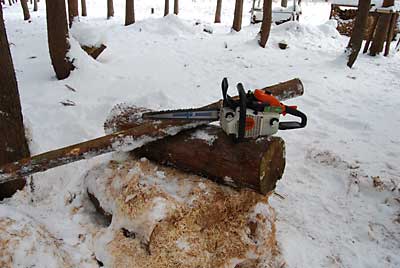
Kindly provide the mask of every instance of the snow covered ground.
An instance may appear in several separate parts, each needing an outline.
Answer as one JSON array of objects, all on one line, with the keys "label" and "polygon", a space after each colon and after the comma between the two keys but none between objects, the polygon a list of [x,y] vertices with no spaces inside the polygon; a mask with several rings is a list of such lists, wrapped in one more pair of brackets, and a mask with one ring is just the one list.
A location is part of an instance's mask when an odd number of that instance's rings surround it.
[{"label": "snow covered ground", "polygon": [[[267,48],[261,49],[255,40],[260,25],[249,25],[251,1],[245,1],[242,32],[230,33],[234,4],[233,0],[224,0],[221,25],[213,24],[215,1],[207,0],[181,1],[179,17],[172,15],[162,19],[164,1],[136,1],[136,23],[128,27],[123,27],[124,1],[115,0],[115,17],[106,21],[106,1],[87,0],[89,17],[80,19],[71,32],[79,41],[104,42],[108,47],[96,62],[79,48],[77,41],[72,37],[70,54],[77,68],[67,80],[57,81],[51,66],[47,46],[44,0],[39,3],[39,12],[32,12],[31,23],[24,22],[20,5],[4,8],[5,20],[21,96],[24,119],[31,138],[31,151],[35,154],[103,135],[103,123],[114,104],[125,102],[156,109],[195,107],[220,99],[220,82],[226,75],[230,80],[232,94],[236,82],[243,82],[246,88],[252,89],[299,77],[305,85],[305,95],[287,103],[298,105],[310,118],[306,129],[279,133],[287,143],[287,165],[285,173],[276,190],[279,194],[271,197],[271,205],[276,209],[278,238],[287,267],[400,267],[400,261],[400,119],[400,54],[374,57],[360,55],[353,69],[346,68],[344,52],[348,39],[336,33],[334,22],[329,22],[329,4],[322,2],[304,2],[300,23],[292,22],[273,27]],[[0,203],[0,216],[20,221],[25,219],[46,229],[50,236],[62,242],[62,250],[72,256],[69,261],[73,267],[97,266],[90,257],[93,251],[91,231],[102,224],[87,199],[81,176],[94,165],[104,162],[114,156],[110,154],[55,169],[33,176],[33,184],[11,198]],[[53,263],[26,252],[26,246],[15,250],[15,257],[22,264],[35,262],[39,267],[54,267],[58,254]],[[284,39],[290,47],[286,50],[279,50],[277,43]],[[68,100],[74,102],[76,106],[64,106],[59,103]],[[213,28],[213,35],[203,32],[204,27]],[[155,7],[155,14],[150,14],[150,7]],[[65,85],[72,87],[76,92],[71,91]]]}]

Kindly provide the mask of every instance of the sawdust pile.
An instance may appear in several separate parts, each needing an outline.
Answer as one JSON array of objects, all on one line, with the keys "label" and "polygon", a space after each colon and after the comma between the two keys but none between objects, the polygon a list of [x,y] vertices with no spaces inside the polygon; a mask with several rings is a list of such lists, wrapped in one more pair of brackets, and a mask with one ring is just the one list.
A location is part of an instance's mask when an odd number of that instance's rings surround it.
[{"label": "sawdust pile", "polygon": [[28,218],[17,216],[18,220],[8,217],[0,217],[0,267],[4,268],[19,267],[32,267],[37,264],[41,263],[45,263],[50,267],[75,267],[68,261],[72,258],[61,248],[61,243],[47,231],[44,226],[35,223]]},{"label": "sawdust pile", "polygon": [[279,267],[280,256],[275,237],[274,212],[268,203],[268,198],[246,189],[237,191],[202,178],[169,168],[158,166],[144,159],[139,160],[129,159],[120,163],[112,161],[108,164],[96,168],[88,173],[85,180],[89,192],[95,196],[104,210],[113,215],[112,222],[107,230],[109,238],[105,239],[99,234],[98,241],[106,247],[96,256],[108,267],[222,267]]}]

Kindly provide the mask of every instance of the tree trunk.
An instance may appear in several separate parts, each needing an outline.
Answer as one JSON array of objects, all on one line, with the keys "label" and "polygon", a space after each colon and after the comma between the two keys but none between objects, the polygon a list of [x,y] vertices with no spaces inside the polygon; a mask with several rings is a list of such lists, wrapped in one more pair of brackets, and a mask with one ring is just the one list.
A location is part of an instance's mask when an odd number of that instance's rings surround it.
[{"label": "tree trunk", "polygon": [[68,0],[68,9],[69,23],[69,27],[71,27],[73,22],[74,18],[79,16],[78,7],[78,0]]},{"label": "tree trunk", "polygon": [[[274,189],[277,181],[282,177],[285,165],[285,150],[284,141],[278,137],[268,137],[251,140],[239,143],[234,143],[230,137],[219,127],[213,126],[205,126],[197,129],[193,129],[181,132],[175,136],[168,137],[145,145],[137,149],[133,153],[139,157],[145,157],[158,163],[171,165],[179,169],[208,177],[217,181],[239,187],[249,187],[263,194],[266,194]],[[209,141],[201,137],[212,137]]]},{"label": "tree trunk", "polygon": [[33,10],[34,12],[38,11],[38,0],[34,0],[34,6]]},{"label": "tree trunk", "polygon": [[12,1],[10,0],[8,0],[9,5],[12,6]]},{"label": "tree trunk", "polygon": [[217,3],[215,15],[215,21],[213,22],[217,23],[221,23],[221,16],[222,4],[222,0],[217,0]]},{"label": "tree trunk", "polygon": [[346,50],[350,53],[348,60],[347,66],[351,68],[355,62],[361,48],[364,37],[365,30],[367,27],[367,23],[371,0],[366,0],[362,1],[359,1],[358,7],[358,11],[357,15],[350,40]]},{"label": "tree trunk", "polygon": [[109,19],[109,18],[114,16],[114,13],[113,0],[107,0],[107,19]]},{"label": "tree trunk", "polygon": [[81,0],[81,15],[83,16],[87,16],[87,13],[86,0]]},{"label": "tree trunk", "polygon": [[[370,54],[371,56],[375,56],[383,51],[383,48],[385,40],[389,30],[391,17],[391,16],[390,12],[389,14],[379,14],[379,16],[377,26],[373,40],[370,50]],[[382,7],[389,7],[394,5],[394,0],[384,0]]]},{"label": "tree trunk", "polygon": [[[29,175],[36,172],[44,171],[51,168],[77,161],[109,152],[122,149],[127,150],[125,143],[136,145],[142,141],[138,139],[145,136],[147,140],[152,139],[159,139],[171,135],[167,130],[177,130],[193,128],[210,122],[205,120],[200,122],[189,122],[185,120],[162,120],[159,124],[155,124],[150,120],[141,119],[141,114],[148,110],[143,108],[133,107],[125,107],[116,112],[113,108],[112,114],[115,115],[104,123],[106,132],[111,134],[92,140],[48,152],[12,163],[0,167],[0,182],[12,180],[18,177]],[[302,95],[304,91],[303,85],[299,79],[295,79],[276,85],[264,88],[281,101],[298,96]],[[219,109],[222,105],[222,99],[202,107],[204,109]],[[238,99],[236,95],[233,99]],[[46,0],[50,2],[55,0]],[[111,133],[117,131],[117,133]]]},{"label": "tree trunk", "polygon": [[29,11],[28,4],[27,0],[20,0],[23,12],[24,18],[24,20],[28,20],[30,19],[30,15]]},{"label": "tree trunk", "polygon": [[174,0],[174,14],[177,15],[178,15],[179,11],[179,0]]},{"label": "tree trunk", "polygon": [[[0,6],[0,82],[0,165],[15,161],[24,157],[28,157],[30,153],[25,136],[21,107],[16,78],[5,28],[1,3]],[[25,179],[19,179],[12,182],[8,182],[4,184],[0,184],[0,200],[12,196],[17,190],[22,189],[25,185]]]},{"label": "tree trunk", "polygon": [[263,9],[263,19],[261,27],[261,32],[260,39],[259,43],[261,47],[265,48],[267,42],[270,34],[270,32],[272,21],[272,0],[264,0]]},{"label": "tree trunk", "polygon": [[286,8],[288,4],[288,1],[286,0],[281,0],[281,7],[282,7]]},{"label": "tree trunk", "polygon": [[392,16],[391,17],[390,26],[386,40],[386,43],[384,56],[388,56],[390,51],[390,46],[393,39],[394,35],[395,28],[398,20],[398,13],[394,13],[390,15]]},{"label": "tree trunk", "polygon": [[232,28],[237,32],[241,30],[242,21],[243,7],[243,0],[236,0],[235,4],[234,17],[233,24]]},{"label": "tree trunk", "polygon": [[68,29],[66,13],[65,0],[46,0],[47,29],[49,50],[52,63],[54,69],[57,77],[59,80],[64,79],[68,77],[70,73],[74,68],[71,62],[68,60],[66,55],[70,47],[68,40]]},{"label": "tree trunk", "polygon": [[169,13],[169,0],[165,0],[164,17],[165,15],[166,17]]},{"label": "tree trunk", "polygon": [[134,4],[134,0],[126,0],[126,10],[125,25],[127,26],[133,24],[135,21]]}]

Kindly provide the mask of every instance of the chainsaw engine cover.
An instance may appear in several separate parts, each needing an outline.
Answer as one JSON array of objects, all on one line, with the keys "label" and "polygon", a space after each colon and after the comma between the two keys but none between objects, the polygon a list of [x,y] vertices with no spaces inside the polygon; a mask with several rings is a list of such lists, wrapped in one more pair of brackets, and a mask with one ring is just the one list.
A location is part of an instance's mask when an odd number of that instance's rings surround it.
[{"label": "chainsaw engine cover", "polygon": [[[251,109],[246,109],[246,121],[245,134],[244,138],[256,138],[260,136],[267,136],[275,134],[279,128],[279,122],[280,114],[277,112],[256,112]],[[225,132],[229,135],[233,135],[238,138],[239,127],[240,111],[239,107],[234,110],[228,107],[222,107],[220,117],[220,122],[221,126]]]}]

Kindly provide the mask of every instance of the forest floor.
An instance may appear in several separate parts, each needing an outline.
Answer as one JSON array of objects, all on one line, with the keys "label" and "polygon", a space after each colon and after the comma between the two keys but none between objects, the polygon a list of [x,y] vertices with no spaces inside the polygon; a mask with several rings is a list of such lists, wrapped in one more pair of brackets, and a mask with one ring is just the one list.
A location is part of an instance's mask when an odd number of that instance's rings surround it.
[{"label": "forest floor", "polygon": [[[347,68],[344,50],[349,38],[338,35],[333,21],[329,21],[329,4],[303,1],[303,14],[299,22],[291,22],[273,27],[266,49],[259,47],[256,38],[260,25],[249,25],[250,0],[245,1],[243,31],[232,34],[230,27],[233,16],[234,0],[224,0],[221,25],[213,24],[215,0],[180,1],[180,15],[162,17],[164,1],[136,1],[136,24],[124,28],[124,1],[115,1],[115,17],[106,21],[106,1],[88,0],[88,15],[73,26],[70,53],[76,67],[69,78],[57,82],[48,55],[44,0],[39,2],[39,12],[31,12],[32,20],[24,23],[20,4],[4,8],[5,21],[20,91],[24,120],[29,133],[31,153],[35,154],[104,135],[103,123],[112,107],[121,102],[157,109],[168,109],[201,106],[221,98],[220,83],[223,77],[228,77],[231,85],[241,82],[249,89],[270,85],[297,77],[304,83],[305,95],[286,103],[296,105],[309,116],[308,125],[305,129],[278,133],[285,139],[287,164],[284,176],[270,200],[277,213],[277,238],[287,267],[400,267],[400,108],[400,53],[388,57],[360,55],[353,69]],[[93,242],[88,227],[100,223],[89,203],[82,181],[83,175],[93,166],[109,160],[113,153],[33,175],[31,185],[0,204],[0,217],[7,217],[44,228],[72,258],[75,267],[93,267]],[[50,253],[39,240],[26,243],[37,243],[43,252],[25,254],[22,248],[14,254],[14,259],[20,266],[36,262],[38,267],[56,267],[62,257]],[[80,49],[77,40],[81,43],[105,43],[108,47],[96,62]],[[290,47],[286,50],[280,50],[277,43],[284,39]],[[203,28],[214,29],[212,34],[204,32]],[[73,106],[61,105],[67,101],[73,102]],[[150,14],[150,7],[155,7],[155,14]]]}]

